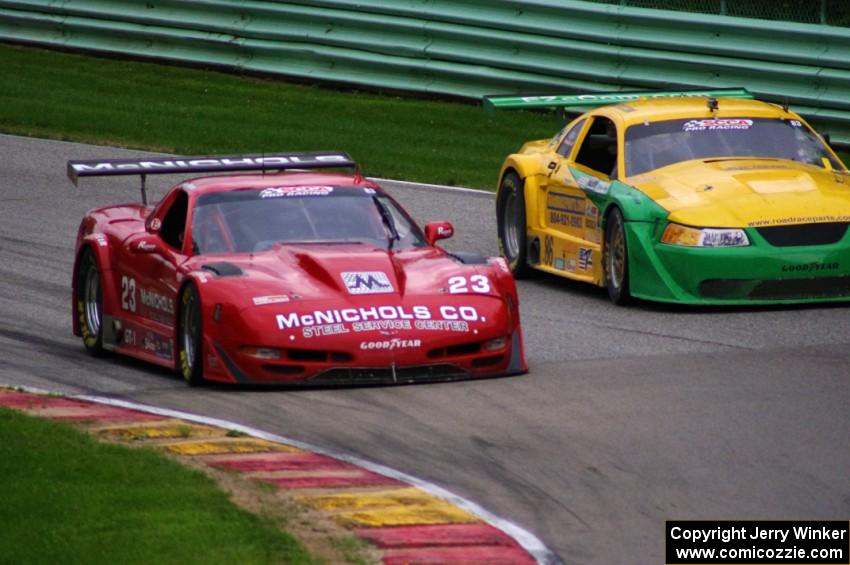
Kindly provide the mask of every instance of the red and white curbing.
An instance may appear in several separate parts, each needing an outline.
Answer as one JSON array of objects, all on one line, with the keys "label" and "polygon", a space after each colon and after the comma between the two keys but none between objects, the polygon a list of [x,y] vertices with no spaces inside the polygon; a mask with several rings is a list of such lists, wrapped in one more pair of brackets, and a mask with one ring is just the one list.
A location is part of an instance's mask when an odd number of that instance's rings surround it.
[{"label": "red and white curbing", "polygon": [[[0,405],[55,420],[110,425],[109,432],[120,431],[125,424],[130,429],[159,433],[168,421],[175,420],[210,427],[199,430],[202,436],[216,436],[215,429],[230,433],[220,433],[217,438],[194,441],[159,442],[160,447],[174,454],[199,457],[205,464],[246,474],[249,478],[273,484],[294,494],[299,502],[330,513],[334,519],[379,551],[385,565],[440,564],[536,564],[557,565],[562,561],[530,532],[441,487],[379,464],[224,420],[109,398],[88,395],[58,396],[47,391],[13,385],[0,385]],[[146,437],[162,439],[158,434]],[[240,437],[230,437],[235,431]]]}]

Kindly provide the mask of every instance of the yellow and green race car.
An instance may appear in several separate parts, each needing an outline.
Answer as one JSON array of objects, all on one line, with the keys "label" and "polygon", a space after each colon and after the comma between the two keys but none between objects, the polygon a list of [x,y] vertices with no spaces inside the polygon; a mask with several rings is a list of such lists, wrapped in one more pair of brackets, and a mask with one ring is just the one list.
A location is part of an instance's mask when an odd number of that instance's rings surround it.
[{"label": "yellow and green race car", "polygon": [[693,304],[742,304],[850,300],[850,173],[826,142],[800,116],[779,105],[754,100],[745,89],[719,91],[523,97],[486,97],[485,107],[597,107],[581,115],[551,139],[528,142],[503,162],[497,196],[498,233],[501,251],[518,278],[534,269],[606,287],[613,302],[620,305],[635,297],[647,300]]}]

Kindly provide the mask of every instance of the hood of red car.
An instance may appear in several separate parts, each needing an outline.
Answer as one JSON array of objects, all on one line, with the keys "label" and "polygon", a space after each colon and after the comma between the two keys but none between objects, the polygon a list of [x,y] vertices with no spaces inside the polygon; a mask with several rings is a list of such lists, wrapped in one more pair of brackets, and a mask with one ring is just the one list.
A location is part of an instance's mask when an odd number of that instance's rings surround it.
[{"label": "hood of red car", "polygon": [[475,266],[464,265],[439,249],[431,248],[392,251],[361,244],[300,244],[296,245],[278,245],[273,249],[259,253],[207,256],[195,259],[203,272],[219,280],[239,295],[230,296],[231,301],[242,306],[261,305],[290,300],[326,300],[332,298],[356,300],[360,297],[380,297],[397,300],[424,294],[433,295],[448,291],[448,279],[461,272],[476,273]]}]

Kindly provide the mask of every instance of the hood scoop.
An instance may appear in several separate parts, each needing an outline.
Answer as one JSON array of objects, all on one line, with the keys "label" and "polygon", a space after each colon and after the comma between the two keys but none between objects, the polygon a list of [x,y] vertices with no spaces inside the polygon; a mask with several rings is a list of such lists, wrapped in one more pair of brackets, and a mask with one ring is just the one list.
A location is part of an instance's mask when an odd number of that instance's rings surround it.
[{"label": "hood scoop", "polygon": [[315,280],[319,281],[329,287],[337,290],[341,290],[340,284],[333,275],[329,267],[325,261],[320,261],[311,254],[298,252],[295,255],[298,265],[302,270]]},{"label": "hood scoop", "polygon": [[488,262],[487,258],[479,253],[473,252],[449,252],[448,255],[453,259],[462,264],[469,265],[486,265]]},{"label": "hood scoop", "polygon": [[213,263],[209,263],[202,265],[202,269],[209,271],[220,277],[237,276],[242,276],[244,273],[240,267],[228,262],[215,262]]}]

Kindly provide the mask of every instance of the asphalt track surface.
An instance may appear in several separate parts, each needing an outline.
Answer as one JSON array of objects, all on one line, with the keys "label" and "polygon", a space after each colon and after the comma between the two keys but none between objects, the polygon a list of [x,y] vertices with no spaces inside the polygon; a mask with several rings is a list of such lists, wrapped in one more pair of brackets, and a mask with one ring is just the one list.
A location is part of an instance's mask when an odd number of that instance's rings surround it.
[{"label": "asphalt track surface", "polygon": [[[123,358],[91,359],[71,332],[70,281],[74,238],[80,217],[91,207],[138,199],[138,178],[85,180],[75,189],[64,175],[68,158],[119,158],[140,154],[115,149],[0,135],[0,382],[74,393],[96,394],[218,417],[381,463],[438,484],[533,532],[567,563],[663,563],[664,519],[846,519],[850,513],[850,306],[719,309],[674,308],[643,304],[628,308],[614,307],[601,290],[547,276],[519,283],[529,376],[431,385],[291,391],[257,391],[220,388],[188,389],[175,374]],[[493,196],[384,182],[419,221],[451,220],[457,234],[446,247],[496,254]],[[175,177],[150,177],[151,196],[158,198]]]}]

